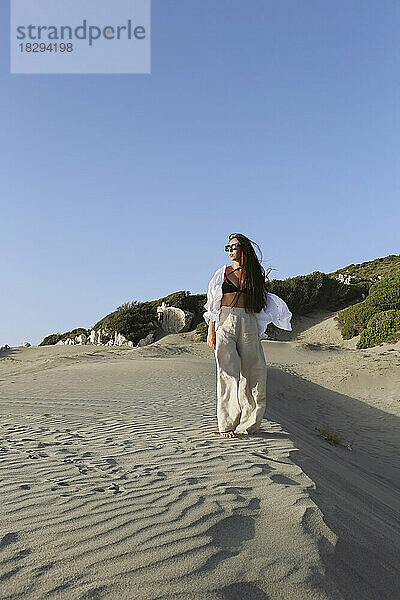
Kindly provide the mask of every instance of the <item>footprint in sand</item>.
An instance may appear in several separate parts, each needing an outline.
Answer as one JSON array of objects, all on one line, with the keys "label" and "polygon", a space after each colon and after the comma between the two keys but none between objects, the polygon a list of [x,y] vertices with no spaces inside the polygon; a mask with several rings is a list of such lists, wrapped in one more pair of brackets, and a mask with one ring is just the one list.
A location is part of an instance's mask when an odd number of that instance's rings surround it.
[{"label": "footprint in sand", "polygon": [[236,487],[228,486],[224,489],[223,493],[230,494],[234,494],[238,496],[241,500],[241,501],[245,501],[245,497],[244,499],[241,495],[241,493],[251,492],[253,488],[249,487]]},{"label": "footprint in sand", "polygon": [[84,593],[82,596],[80,596],[79,600],[100,600],[105,597],[106,590],[106,586],[98,586],[100,587],[93,588]]},{"label": "footprint in sand", "polygon": [[52,568],[55,564],[54,562],[50,562],[52,563],[48,563],[39,567],[34,568],[32,572],[34,577],[37,578],[42,576],[43,575]]},{"label": "footprint in sand", "polygon": [[119,485],[119,484],[114,483],[107,487],[108,491],[109,490],[115,495],[121,493],[125,491],[125,489],[124,487]]},{"label": "footprint in sand", "polygon": [[98,492],[104,492],[107,490],[106,489],[111,492],[115,495],[122,493],[126,490],[124,487],[119,485],[119,484],[114,483],[112,484],[106,488],[102,487],[97,487],[93,488],[93,491]]},{"label": "footprint in sand", "polygon": [[284,475],[280,474],[272,474],[270,478],[273,482],[287,486],[300,485],[299,483]]},{"label": "footprint in sand", "polygon": [[247,582],[239,582],[226,586],[218,591],[218,600],[242,600],[248,598],[254,600],[268,600],[269,596],[267,595],[255,584]]},{"label": "footprint in sand", "polygon": [[210,556],[200,568],[199,571],[207,571],[215,569],[220,563],[229,558],[238,555],[243,542],[247,541],[255,537],[255,522],[253,517],[237,514],[233,514],[223,519],[208,529],[205,534],[212,538],[212,544],[219,549],[214,555]]},{"label": "footprint in sand", "polygon": [[4,535],[0,541],[0,549],[2,549],[12,543],[16,542],[18,539],[18,533],[14,532],[9,532]]},{"label": "footprint in sand", "polygon": [[56,446],[61,445],[61,442],[54,441],[52,442],[44,442],[40,441],[38,444],[38,448],[42,448],[52,446]]},{"label": "footprint in sand", "polygon": [[195,477],[190,477],[188,478],[184,481],[190,485],[196,484],[198,483],[198,479]]},{"label": "footprint in sand", "polygon": [[267,464],[265,463],[253,463],[253,466],[258,468],[262,471],[258,473],[254,473],[253,476],[265,475],[270,473],[275,470]]},{"label": "footprint in sand", "polygon": [[[63,453],[69,453],[71,454],[75,452],[69,448],[60,448],[58,451],[58,452]],[[64,445],[69,445],[68,443],[64,443]]]},{"label": "footprint in sand", "polygon": [[32,552],[33,551],[29,548],[27,548],[20,550],[13,558],[12,560],[21,560],[26,557],[30,555]]},{"label": "footprint in sand", "polygon": [[[68,482],[62,481],[60,482],[56,482],[56,484],[57,486],[66,487],[70,485]],[[51,491],[56,491],[60,488],[54,486],[52,488],[51,486]]]},{"label": "footprint in sand", "polygon": [[37,459],[39,459],[39,456],[37,455],[32,454],[28,454],[28,458],[36,460]]},{"label": "footprint in sand", "polygon": [[254,518],[248,516],[236,515],[230,515],[209,528],[206,533],[207,535],[211,536],[213,545],[226,550],[233,549],[238,550],[245,541],[255,538],[255,523]]}]

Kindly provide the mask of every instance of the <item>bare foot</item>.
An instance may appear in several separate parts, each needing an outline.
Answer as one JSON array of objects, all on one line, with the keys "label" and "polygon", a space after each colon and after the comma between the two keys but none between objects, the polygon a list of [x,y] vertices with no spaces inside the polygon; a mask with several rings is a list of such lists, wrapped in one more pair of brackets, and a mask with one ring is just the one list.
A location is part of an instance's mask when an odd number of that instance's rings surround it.
[{"label": "bare foot", "polygon": [[235,435],[233,431],[229,431],[225,432],[220,432],[220,435],[225,438],[231,438],[235,437]]}]

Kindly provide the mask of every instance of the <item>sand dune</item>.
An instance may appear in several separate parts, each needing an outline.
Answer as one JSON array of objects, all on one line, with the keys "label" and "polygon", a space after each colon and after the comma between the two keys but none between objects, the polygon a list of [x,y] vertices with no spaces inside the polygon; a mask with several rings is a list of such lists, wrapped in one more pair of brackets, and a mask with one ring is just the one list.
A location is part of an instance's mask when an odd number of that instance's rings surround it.
[{"label": "sand dune", "polygon": [[[363,351],[304,340],[263,343],[269,365],[268,408],[261,433],[250,439],[222,439],[217,432],[215,414],[215,366],[213,353],[191,333],[167,337],[146,348],[128,350],[85,346],[13,348],[0,359],[1,412],[0,467],[0,498],[2,509],[0,549],[0,598],[133,599],[219,600],[266,599],[394,599],[399,590],[399,429],[399,344]],[[335,447],[317,435],[315,427],[324,423],[344,437],[343,445]]]}]

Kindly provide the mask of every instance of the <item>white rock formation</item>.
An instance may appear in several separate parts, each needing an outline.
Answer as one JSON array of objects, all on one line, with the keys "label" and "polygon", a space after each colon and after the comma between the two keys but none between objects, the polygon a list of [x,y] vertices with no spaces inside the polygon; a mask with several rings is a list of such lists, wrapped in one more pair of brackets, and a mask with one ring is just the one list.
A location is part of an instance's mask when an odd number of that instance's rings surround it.
[{"label": "white rock formation", "polygon": [[146,337],[141,339],[138,343],[137,346],[140,347],[148,345],[154,342],[154,336],[155,336],[154,332],[150,332]]},{"label": "white rock formation", "polygon": [[85,345],[87,342],[87,337],[85,334],[81,334],[77,336],[76,335],[74,342],[75,340],[75,344],[80,345]]},{"label": "white rock formation", "polygon": [[157,307],[157,320],[161,322],[163,318],[163,314],[167,307],[166,303],[164,302],[163,301],[162,305]]},{"label": "white rock formation", "polygon": [[19,345],[21,346],[18,347],[29,347],[32,345],[28,342],[25,342]]},{"label": "white rock formation", "polygon": [[382,279],[382,275],[376,275],[367,279],[359,278],[355,276],[350,275],[347,273],[343,274],[341,273],[335,278],[340,282],[348,285],[358,283],[364,281],[368,281],[372,283],[374,283]]},{"label": "white rock formation", "polygon": [[188,330],[193,317],[193,313],[174,307],[166,307],[164,302],[161,306],[157,307],[157,312],[160,325],[165,333],[179,333]]},{"label": "white rock formation", "polygon": [[4,351],[11,348],[10,347],[8,344],[4,344],[6,345],[2,345],[0,348],[0,351]]},{"label": "white rock formation", "polygon": [[110,337],[110,334],[106,329],[102,329],[95,332],[95,339],[94,343],[97,344],[104,345],[108,342]]},{"label": "white rock formation", "polygon": [[354,276],[348,275],[347,273],[345,274],[340,274],[335,278],[340,282],[348,285],[357,283],[362,281],[363,280],[359,278]]},{"label": "white rock formation", "polygon": [[128,340],[121,334],[117,332],[115,332],[114,336],[114,340],[113,344],[117,346],[121,346],[127,344],[128,342]]}]

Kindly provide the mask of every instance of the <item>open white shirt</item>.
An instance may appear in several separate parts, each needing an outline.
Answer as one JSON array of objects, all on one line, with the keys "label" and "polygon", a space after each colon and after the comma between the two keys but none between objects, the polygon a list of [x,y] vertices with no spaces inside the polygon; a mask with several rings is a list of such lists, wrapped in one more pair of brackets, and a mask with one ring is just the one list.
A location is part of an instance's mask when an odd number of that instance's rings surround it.
[{"label": "open white shirt", "polygon": [[[269,292],[267,294],[268,301],[267,306],[258,313],[254,313],[258,323],[259,339],[268,339],[265,331],[268,324],[271,323],[284,330],[291,331],[292,329],[290,322],[292,315],[284,301],[278,296]],[[216,271],[209,283],[205,307],[206,311],[203,316],[207,324],[210,320],[215,321],[215,329],[218,328],[221,305],[221,300],[223,295],[222,288],[222,284],[225,276],[226,264]]]}]

